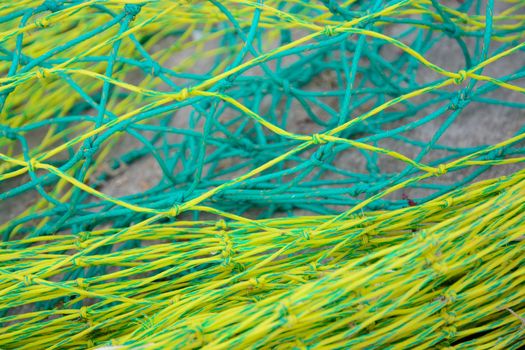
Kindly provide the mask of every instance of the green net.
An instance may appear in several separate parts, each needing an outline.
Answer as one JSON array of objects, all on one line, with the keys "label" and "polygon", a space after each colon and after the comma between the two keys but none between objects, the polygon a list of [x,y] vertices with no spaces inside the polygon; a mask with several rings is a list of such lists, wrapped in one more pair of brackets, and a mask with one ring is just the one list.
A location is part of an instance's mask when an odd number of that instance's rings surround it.
[{"label": "green net", "polygon": [[[519,1],[402,1],[92,1],[21,1],[0,3],[0,211],[0,284],[0,348],[95,347],[112,343],[131,348],[260,347],[377,347],[486,346],[517,347],[523,339],[519,311],[525,309],[523,286],[523,171],[524,151],[523,100],[525,5]],[[494,137],[480,142],[475,133],[484,121]],[[486,110],[499,112],[484,119],[480,116]]]}]

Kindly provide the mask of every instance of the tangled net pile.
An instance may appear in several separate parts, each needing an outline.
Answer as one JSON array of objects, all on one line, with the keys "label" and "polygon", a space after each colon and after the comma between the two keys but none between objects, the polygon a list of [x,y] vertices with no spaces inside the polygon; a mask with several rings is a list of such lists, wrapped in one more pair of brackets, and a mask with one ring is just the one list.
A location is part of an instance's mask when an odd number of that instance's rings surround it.
[{"label": "tangled net pile", "polygon": [[[524,127],[495,143],[472,146],[448,145],[442,139],[472,105],[498,105],[523,117],[525,67],[496,76],[490,68],[524,58],[525,3],[511,0],[503,11],[496,12],[494,1],[437,1],[433,0],[371,1],[247,1],[19,0],[0,3],[0,122],[0,199],[3,212],[22,204],[24,209],[0,224],[0,349],[71,348],[165,349],[172,348],[381,348],[514,349],[525,342],[525,181]],[[162,175],[156,178],[144,169],[132,193],[110,195],[109,182],[129,175],[133,165],[149,159]],[[447,66],[436,64],[431,58],[446,45],[461,53],[462,61],[451,59]],[[511,168],[505,176],[484,178],[488,170]],[[427,140],[419,138],[417,131],[437,124]]]}]

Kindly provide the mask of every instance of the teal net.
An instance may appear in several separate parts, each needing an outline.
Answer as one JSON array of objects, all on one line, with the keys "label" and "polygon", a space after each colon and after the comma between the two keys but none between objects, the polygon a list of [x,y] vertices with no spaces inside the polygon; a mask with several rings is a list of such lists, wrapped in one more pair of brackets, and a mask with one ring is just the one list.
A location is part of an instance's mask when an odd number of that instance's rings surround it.
[{"label": "teal net", "polygon": [[[194,199],[225,183],[229,185],[200,202],[221,210],[258,217],[270,217],[276,213],[336,213],[419,175],[422,169],[388,154],[387,150],[399,151],[415,162],[435,166],[486,150],[489,145],[442,141],[447,131],[476,113],[475,106],[505,106],[517,113],[523,106],[520,92],[502,99],[502,85],[453,75],[459,70],[482,74],[484,69],[518,59],[494,79],[511,84],[524,75],[520,42],[522,27],[514,12],[494,18],[492,2],[486,9],[482,2],[467,1],[453,9],[435,2],[354,2],[345,7],[336,2],[256,4],[199,3],[176,10],[179,21],[156,2],[134,5],[49,1],[33,7],[5,5],[3,11],[2,63],[5,74],[2,96],[2,150],[12,150],[10,156],[22,159],[46,159],[60,171],[96,189],[140,159],[150,157],[162,175],[152,179],[144,172],[142,185],[119,199],[131,204],[160,210]],[[15,200],[30,192],[46,201],[46,209],[13,219],[3,233],[6,239],[13,228],[45,234],[66,230],[81,231],[109,221],[125,225],[144,216],[76,188],[67,200],[60,199],[63,191],[52,189],[60,178],[54,173],[40,174],[30,168],[24,181],[3,186],[2,201]],[[492,166],[491,162],[463,171],[460,165],[448,169],[447,180],[407,183],[404,196],[383,197],[366,205],[369,210],[393,209],[435,198],[476,179]],[[327,133],[355,143],[335,142],[307,148],[296,136]],[[522,154],[522,147],[515,142],[474,157],[486,161]],[[159,99],[187,88],[194,89],[200,85],[207,94],[194,94],[178,102],[158,103]],[[293,153],[245,180],[228,182],[270,162],[288,151]],[[106,150],[121,142],[124,136],[135,141],[116,155]],[[524,132],[514,120],[513,129],[504,131],[509,138]],[[21,165],[7,161],[2,167],[4,172],[16,171]],[[436,88],[448,79],[455,79],[460,85]],[[419,58],[441,58],[443,68]],[[317,23],[328,23],[326,29],[313,36]],[[500,58],[480,69],[472,69],[502,54]],[[461,130],[457,139],[469,138],[469,130]],[[77,141],[74,137],[92,131],[92,136]],[[50,223],[35,230],[34,224],[44,220]],[[130,90],[124,83],[150,90]],[[120,121],[119,117],[134,110],[133,116]],[[50,156],[46,155],[62,143],[63,147]],[[268,129],[268,123],[285,132]],[[109,152],[106,161],[97,156]],[[90,77],[85,71],[99,74]]]}]

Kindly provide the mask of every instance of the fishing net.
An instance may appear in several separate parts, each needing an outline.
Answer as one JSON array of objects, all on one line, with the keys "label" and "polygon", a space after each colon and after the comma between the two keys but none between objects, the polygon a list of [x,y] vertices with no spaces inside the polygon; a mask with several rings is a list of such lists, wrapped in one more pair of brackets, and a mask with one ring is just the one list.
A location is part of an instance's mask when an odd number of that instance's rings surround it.
[{"label": "fishing net", "polygon": [[[525,339],[524,217],[525,213],[523,100],[525,4],[518,1],[404,1],[215,1],[25,0],[0,2],[0,211],[0,348],[15,348],[225,348],[518,348]],[[481,124],[490,130],[488,139],[475,134]]]}]

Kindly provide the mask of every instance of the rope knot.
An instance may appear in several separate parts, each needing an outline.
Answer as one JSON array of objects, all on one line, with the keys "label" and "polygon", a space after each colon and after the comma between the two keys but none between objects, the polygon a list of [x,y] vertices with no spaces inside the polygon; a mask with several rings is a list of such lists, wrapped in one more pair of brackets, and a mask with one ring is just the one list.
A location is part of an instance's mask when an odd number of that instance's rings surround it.
[{"label": "rope knot", "polygon": [[416,236],[417,241],[421,242],[425,242],[427,240],[428,236],[427,230],[423,229],[419,231]]},{"label": "rope knot", "polygon": [[183,101],[189,98],[190,96],[190,90],[189,92],[188,88],[183,88],[175,95],[175,99],[178,101]]},{"label": "rope knot", "polygon": [[438,273],[443,275],[448,273],[450,269],[448,265],[442,262],[435,262],[435,258],[434,260],[434,263],[432,264],[432,268]]},{"label": "rope knot", "polygon": [[243,264],[238,262],[234,262],[233,265],[234,270],[238,272],[244,272],[246,270],[246,266]]},{"label": "rope knot", "polygon": [[80,232],[78,238],[77,242],[77,246],[79,249],[83,249],[88,247],[87,240],[90,239],[91,236],[89,232]]},{"label": "rope knot", "polygon": [[458,85],[462,84],[465,79],[467,78],[468,74],[465,70],[459,70],[457,73],[455,79],[454,77],[454,82],[457,86]]},{"label": "rope knot", "polygon": [[[129,124],[124,122],[125,123],[119,123],[115,125],[115,131],[118,132],[124,132],[126,131]],[[118,165],[114,167],[117,168],[120,166],[123,166],[128,165],[124,162],[119,161],[121,160],[114,160],[114,162]]]},{"label": "rope knot", "polygon": [[297,319],[297,317],[293,314],[289,314],[286,319],[286,323],[287,327],[292,328],[296,326],[298,322]]},{"label": "rope knot", "polygon": [[223,231],[228,229],[228,226],[225,220],[221,219],[216,222],[215,227],[217,229]]},{"label": "rope knot", "polygon": [[448,327],[444,327],[442,330],[444,334],[447,339],[452,339],[456,337],[457,329],[455,326],[447,326]]},{"label": "rope knot", "polygon": [[234,82],[236,78],[234,75],[230,75],[221,81],[220,86],[221,89],[226,90],[227,90],[233,87],[234,86]]},{"label": "rope knot", "polygon": [[48,27],[50,23],[48,19],[45,17],[41,17],[43,18],[39,18],[35,21],[35,25],[40,28],[44,28]]},{"label": "rope knot", "polygon": [[28,274],[29,275],[24,275],[23,280],[24,285],[27,287],[31,286],[33,283],[33,279],[32,275]]},{"label": "rope knot", "polygon": [[[230,259],[230,258],[232,254],[231,246],[230,245],[226,245],[226,248],[221,251],[221,257],[223,257],[225,259]],[[227,260],[226,264],[229,264],[230,262],[230,260]]]},{"label": "rope knot", "polygon": [[450,304],[454,303],[457,299],[457,293],[453,290],[447,290],[449,291],[445,292],[444,296],[446,304],[450,305]]},{"label": "rope knot", "polygon": [[324,162],[313,155],[310,160],[312,167],[313,167],[317,168],[322,166],[324,163]]},{"label": "rope knot", "polygon": [[359,194],[366,193],[369,191],[370,191],[371,187],[369,184],[360,182],[361,183],[357,183],[349,189],[349,194],[353,196],[358,196]]},{"label": "rope knot", "polygon": [[[310,163],[311,161],[312,166],[317,167],[321,167],[324,163],[324,155],[323,157],[324,152],[321,152],[321,154],[317,154],[320,152],[314,152],[310,158]],[[322,151],[324,149],[320,147],[318,151]]]},{"label": "rope knot", "polygon": [[448,197],[443,200],[441,204],[441,208],[445,209],[450,207],[453,206],[454,202],[454,199],[452,197]]},{"label": "rope knot", "polygon": [[333,147],[322,147],[318,149],[311,155],[310,160],[313,166],[318,166],[316,167],[322,166],[329,157],[333,155]]},{"label": "rope knot", "polygon": [[[230,256],[228,256],[224,258],[221,266],[225,271],[231,271],[233,268],[232,264],[232,260]],[[222,256],[224,257],[224,255]]]},{"label": "rope knot", "polygon": [[324,144],[327,142],[324,135],[318,134],[314,134],[311,136],[311,140],[312,144],[317,145]]},{"label": "rope knot", "polygon": [[82,153],[82,157],[86,159],[89,158],[93,157],[98,150],[98,147],[94,147],[88,148],[89,147],[85,147],[81,149]]},{"label": "rope knot", "polygon": [[36,72],[36,77],[40,80],[45,80],[47,77],[48,72],[49,74],[49,70],[41,67]]},{"label": "rope knot", "polygon": [[464,91],[460,91],[454,97],[451,101],[450,105],[449,105],[448,109],[455,111],[455,110],[462,109],[468,105],[469,104],[469,100],[467,95]]},{"label": "rope knot", "polygon": [[297,324],[297,318],[290,310],[292,305],[290,301],[286,299],[285,299],[280,302],[280,308],[278,309],[278,313],[282,321],[283,326],[292,328],[293,327]]},{"label": "rope knot", "polygon": [[150,73],[154,76],[158,76],[161,72],[162,70],[162,66],[155,61],[151,61],[149,65],[150,69]]},{"label": "rope knot", "polygon": [[141,10],[142,5],[134,4],[126,4],[124,7],[124,12],[133,19],[135,18],[135,17]]},{"label": "rope knot", "polygon": [[[233,260],[232,256],[233,256],[235,252],[234,253],[232,242],[231,242],[228,237],[228,240],[224,240],[224,247],[221,252],[221,256],[223,259],[223,263],[221,264],[225,267],[235,268],[240,267],[235,265],[236,264]],[[242,270],[242,267],[239,268]]]},{"label": "rope knot", "polygon": [[325,3],[325,6],[333,13],[337,15],[338,13],[339,15],[339,7],[336,1],[334,0],[328,0],[328,4]]},{"label": "rope knot", "polygon": [[27,161],[28,169],[30,172],[34,172],[35,168],[36,170],[37,163],[36,159],[32,158]]},{"label": "rope knot", "polygon": [[365,233],[365,234],[362,235],[362,240],[363,246],[367,246],[369,242],[369,235]]},{"label": "rope knot", "polygon": [[287,95],[290,95],[291,91],[291,85],[289,80],[287,79],[283,79],[282,82],[282,88],[283,92]]},{"label": "rope knot", "polygon": [[79,239],[78,241],[77,239],[76,245],[79,250],[81,250],[87,248],[88,246],[87,242],[82,241]]},{"label": "rope knot", "polygon": [[431,251],[428,250],[423,253],[423,255],[424,259],[427,266],[432,266],[433,269],[434,265],[434,264],[437,260],[435,254]]},{"label": "rope knot", "polygon": [[54,0],[45,0],[42,5],[42,8],[43,6],[44,10],[47,10],[51,12],[55,12],[60,10],[62,6],[62,2],[60,0],[60,4],[58,1]]},{"label": "rope knot", "polygon": [[230,256],[234,253],[233,248],[233,244],[231,240],[226,231],[221,231],[220,233],[222,241],[224,245],[224,247],[221,253],[221,256],[226,259],[232,257]]},{"label": "rope knot", "polygon": [[170,209],[168,212],[168,216],[173,217],[177,217],[180,213],[181,210],[179,205],[178,204],[174,204]]},{"label": "rope knot", "polygon": [[249,279],[249,283],[256,289],[264,289],[266,285],[266,281],[264,277],[259,278],[255,277],[256,278],[251,278]]},{"label": "rope knot", "polygon": [[80,313],[80,317],[83,319],[87,320],[88,318],[88,311],[86,306],[82,306],[79,311]]},{"label": "rope knot", "polygon": [[81,148],[82,157],[86,159],[88,158],[92,158],[98,150],[98,146],[94,144],[93,140],[89,139],[87,140],[86,140],[84,144]]},{"label": "rope knot", "polygon": [[198,325],[193,325],[189,327],[188,332],[193,333],[195,340],[196,345],[199,347],[203,346],[204,342],[204,333],[202,327]]},{"label": "rope knot", "polygon": [[307,241],[311,239],[311,235],[309,231],[307,230],[302,230],[301,234],[303,238]]},{"label": "rope knot", "polygon": [[89,232],[84,231],[79,233],[79,237],[80,241],[84,242],[85,241],[89,239],[90,239],[91,235],[90,232]]},{"label": "rope knot", "polygon": [[440,313],[441,318],[444,320],[447,325],[453,325],[456,319],[456,313],[450,311],[446,308],[443,308]]},{"label": "rope knot", "polygon": [[82,289],[86,290],[89,286],[89,282],[86,282],[84,278],[77,278],[76,281],[77,286],[81,289]]},{"label": "rope knot", "polygon": [[5,126],[0,126],[2,128],[0,131],[0,136],[4,137],[11,140],[16,140],[17,136],[18,133],[13,129],[9,127]]},{"label": "rope knot", "polygon": [[357,23],[356,27],[359,28],[365,28],[376,21],[380,20],[380,18],[382,17],[378,16],[374,18],[373,17],[369,17],[365,18],[358,23]]},{"label": "rope knot", "polygon": [[303,350],[307,350],[308,348],[306,344],[300,339],[296,338],[298,339],[295,339],[295,345],[293,349]]},{"label": "rope knot", "polygon": [[78,267],[86,267],[90,266],[80,257],[79,257],[72,259],[72,264]]},{"label": "rope knot", "polygon": [[336,27],[331,25],[327,25],[324,27],[323,34],[330,37],[335,35],[337,34]]},{"label": "rope knot", "polygon": [[433,174],[436,176],[440,176],[446,174],[448,170],[447,171],[447,166],[445,164],[441,164],[436,168],[434,169]]},{"label": "rope knot", "polygon": [[444,31],[450,36],[455,37],[457,37],[461,35],[461,29],[456,25],[452,23],[451,24],[445,25]]},{"label": "rope knot", "polygon": [[181,298],[180,294],[177,294],[171,298],[170,303],[173,304],[178,304],[180,302]]}]

